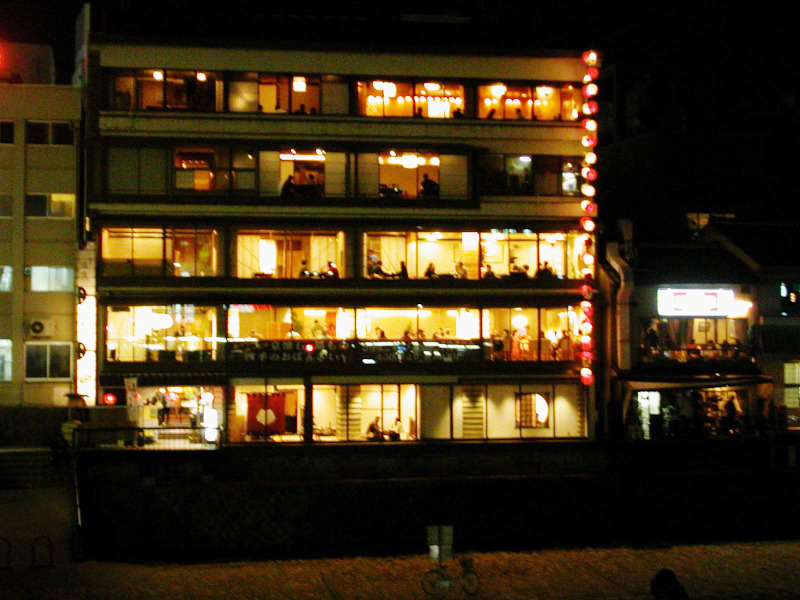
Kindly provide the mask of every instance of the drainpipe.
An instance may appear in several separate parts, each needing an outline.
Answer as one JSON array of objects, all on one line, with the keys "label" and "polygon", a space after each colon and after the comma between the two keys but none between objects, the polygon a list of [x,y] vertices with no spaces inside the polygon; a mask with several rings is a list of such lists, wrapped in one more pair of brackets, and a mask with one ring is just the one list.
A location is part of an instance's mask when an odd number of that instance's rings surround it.
[{"label": "drainpipe", "polygon": [[606,260],[617,275],[619,282],[616,286],[616,293],[612,299],[614,305],[612,317],[614,321],[614,328],[612,334],[612,366],[619,370],[625,370],[631,368],[631,336],[630,313],[630,299],[633,289],[633,270],[621,256],[619,243],[614,242],[606,244]]}]

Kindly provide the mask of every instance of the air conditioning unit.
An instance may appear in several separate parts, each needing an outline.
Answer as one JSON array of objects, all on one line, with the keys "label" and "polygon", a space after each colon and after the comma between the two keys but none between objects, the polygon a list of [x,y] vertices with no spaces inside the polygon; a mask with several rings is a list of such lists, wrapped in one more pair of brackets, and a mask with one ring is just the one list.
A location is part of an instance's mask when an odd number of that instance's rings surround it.
[{"label": "air conditioning unit", "polygon": [[28,323],[28,334],[32,337],[40,337],[38,338],[52,337],[55,333],[55,323],[53,319],[34,319]]}]

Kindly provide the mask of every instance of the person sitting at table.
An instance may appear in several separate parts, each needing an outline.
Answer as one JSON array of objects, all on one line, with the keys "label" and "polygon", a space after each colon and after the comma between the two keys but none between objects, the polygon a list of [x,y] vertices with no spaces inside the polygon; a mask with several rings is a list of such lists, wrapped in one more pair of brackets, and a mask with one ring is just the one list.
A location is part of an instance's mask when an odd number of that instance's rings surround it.
[{"label": "person sitting at table", "polygon": [[382,430],[380,426],[380,417],[376,416],[374,420],[370,422],[367,428],[366,433],[366,437],[368,441],[385,441],[384,435]]},{"label": "person sitting at table", "polygon": [[402,436],[405,432],[402,424],[401,417],[397,416],[392,426],[387,433],[389,441],[400,441]]},{"label": "person sitting at table", "polygon": [[468,272],[466,268],[462,262],[457,262],[455,269],[455,277],[461,279],[468,279]]},{"label": "person sitting at table", "polygon": [[368,268],[368,276],[371,278],[389,278],[390,274],[383,270],[382,261],[378,260],[370,265]]},{"label": "person sitting at table", "polygon": [[298,278],[309,278],[311,277],[311,273],[308,268],[307,264],[307,260],[302,260],[301,264],[301,268],[298,275]]},{"label": "person sitting at table", "polygon": [[281,188],[281,198],[293,198],[295,194],[294,187],[294,175],[289,175],[284,183]]},{"label": "person sitting at table", "polygon": [[338,269],[336,265],[333,261],[328,261],[326,270],[323,275],[327,278],[336,279],[340,279],[340,274]]},{"label": "person sitting at table", "polygon": [[295,111],[294,110],[294,114],[300,115],[304,115],[307,114],[305,106],[305,104],[300,104],[299,108]]},{"label": "person sitting at table", "polygon": [[496,273],[493,270],[490,264],[486,264],[484,267],[483,279],[496,279],[497,277]]},{"label": "person sitting at table", "polygon": [[408,272],[407,267],[404,261],[400,261],[400,270],[387,276],[393,278],[404,279],[408,279]]},{"label": "person sitting at table", "polygon": [[313,174],[309,173],[307,178],[309,183],[307,184],[308,190],[308,196],[312,198],[318,198],[323,196],[323,191],[322,184],[316,180]]},{"label": "person sitting at table", "polygon": [[319,321],[315,319],[311,328],[312,337],[317,338],[321,338],[325,331],[324,327],[319,323]]},{"label": "person sitting at table", "polygon": [[549,264],[548,261],[544,261],[540,268],[537,271],[535,275],[536,278],[554,278],[555,274]]},{"label": "person sitting at table", "polygon": [[436,272],[435,266],[433,262],[430,262],[424,273],[423,277],[429,279],[438,277],[437,273]]}]

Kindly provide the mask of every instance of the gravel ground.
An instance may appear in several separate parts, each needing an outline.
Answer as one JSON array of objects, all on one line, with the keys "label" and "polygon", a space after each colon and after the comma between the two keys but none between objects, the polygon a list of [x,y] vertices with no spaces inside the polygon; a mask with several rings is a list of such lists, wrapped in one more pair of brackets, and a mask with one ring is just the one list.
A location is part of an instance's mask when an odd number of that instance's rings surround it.
[{"label": "gravel ground", "polygon": [[[53,570],[22,568],[0,571],[0,599],[9,600],[56,598],[63,600],[133,600],[278,599],[282,600],[417,599],[425,597],[420,585],[421,575],[433,565],[425,556],[399,556],[219,563],[185,565],[167,564],[143,565],[120,563],[84,562]],[[800,598],[800,541],[790,541],[641,549],[621,548],[541,551],[514,553],[501,552],[472,554],[482,582],[478,599],[650,599],[649,580],[660,568],[673,568],[693,599],[769,599]],[[454,599],[467,597],[458,589],[445,595]]]}]

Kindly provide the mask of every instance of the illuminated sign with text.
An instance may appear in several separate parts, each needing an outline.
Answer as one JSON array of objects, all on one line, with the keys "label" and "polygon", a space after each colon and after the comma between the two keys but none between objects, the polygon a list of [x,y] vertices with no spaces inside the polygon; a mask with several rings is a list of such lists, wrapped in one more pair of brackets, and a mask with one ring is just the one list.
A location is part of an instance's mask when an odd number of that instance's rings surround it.
[{"label": "illuminated sign with text", "polygon": [[658,289],[657,306],[659,316],[685,316],[708,317],[727,317],[733,312],[735,303],[734,291],[730,289]]}]

